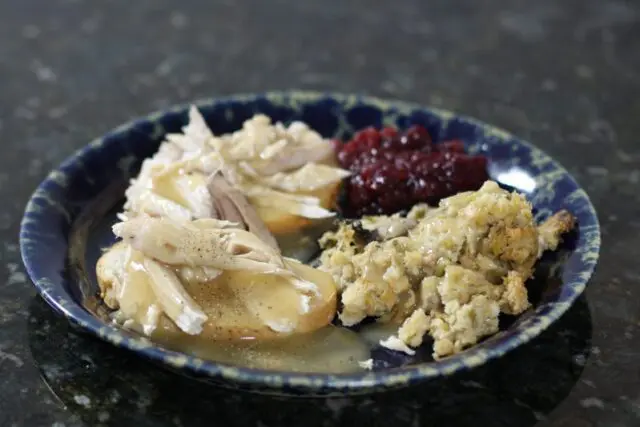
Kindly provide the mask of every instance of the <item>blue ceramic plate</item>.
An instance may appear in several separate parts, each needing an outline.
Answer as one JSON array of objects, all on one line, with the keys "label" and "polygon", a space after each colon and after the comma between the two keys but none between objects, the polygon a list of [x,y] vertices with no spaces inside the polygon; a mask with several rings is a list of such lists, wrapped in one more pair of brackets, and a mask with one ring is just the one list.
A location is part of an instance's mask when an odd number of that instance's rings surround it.
[{"label": "blue ceramic plate", "polygon": [[537,267],[536,279],[528,285],[534,307],[516,319],[501,320],[501,331],[473,348],[438,362],[431,360],[429,347],[418,351],[415,357],[402,356],[382,350],[372,352],[375,369],[371,372],[338,375],[288,373],[235,367],[201,359],[163,348],[105,322],[105,308],[96,297],[95,263],[101,249],[114,241],[109,227],[115,220],[114,215],[120,208],[127,180],[136,173],[142,159],[152,155],[167,132],[178,132],[186,122],[188,105],[179,106],[123,125],[74,154],[40,184],[29,202],[21,225],[20,240],[22,256],[28,272],[40,293],[51,306],[81,328],[117,346],[128,349],[178,371],[228,387],[275,393],[317,395],[365,393],[405,386],[477,366],[502,355],[536,336],[564,313],[584,289],[598,259],[600,235],[597,217],[589,198],[565,169],[543,152],[499,129],[452,113],[405,103],[358,96],[301,92],[286,92],[239,96],[196,102],[215,134],[233,131],[254,114],[263,113],[279,121],[303,120],[325,137],[347,137],[356,130],[369,126],[394,125],[404,129],[414,123],[425,125],[435,140],[462,139],[470,152],[483,154],[489,158],[491,178],[504,185],[524,193],[532,203],[539,220],[560,209],[567,209],[577,217],[579,227],[565,242],[561,250],[543,259]]}]

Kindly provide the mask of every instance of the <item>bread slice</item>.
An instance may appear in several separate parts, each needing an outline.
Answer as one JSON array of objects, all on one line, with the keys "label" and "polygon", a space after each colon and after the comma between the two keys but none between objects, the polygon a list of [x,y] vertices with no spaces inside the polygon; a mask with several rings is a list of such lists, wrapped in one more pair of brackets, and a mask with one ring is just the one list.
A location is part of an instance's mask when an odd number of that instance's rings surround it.
[{"label": "bread slice", "polygon": [[[298,314],[302,294],[281,276],[261,275],[239,271],[227,271],[211,283],[199,284],[186,284],[187,290],[208,317],[200,337],[206,340],[236,340],[252,338],[259,340],[274,339],[292,334],[305,333],[319,329],[329,324],[336,313],[337,295],[336,287],[331,276],[326,273],[293,261],[287,261],[288,266],[302,278],[316,284],[320,293],[312,299],[309,311],[305,314]],[[164,322],[162,330],[157,332],[164,335],[180,333],[172,322]],[[297,324],[289,332],[286,324],[279,324],[282,317],[292,319]],[[267,325],[268,320],[272,322],[271,326],[282,327],[281,333]]]},{"label": "bread slice", "polygon": [[96,272],[101,298],[109,308],[114,309],[119,308],[117,297],[119,287],[119,283],[122,279],[123,273],[125,270],[126,245],[122,242],[118,242],[106,251],[105,251],[98,261],[96,267]]},{"label": "bread slice", "polygon": [[[213,281],[206,283],[184,283],[186,290],[208,317],[198,338],[211,341],[251,339],[266,340],[317,330],[329,324],[336,313],[337,295],[336,285],[329,274],[292,260],[286,260],[287,266],[299,277],[316,285],[318,292],[315,296],[296,289],[289,281],[281,276],[271,275],[260,275],[244,271],[226,271]],[[114,294],[120,286],[116,282],[121,276],[118,271],[122,271],[121,258],[126,248],[122,245],[118,245],[101,256],[96,268],[98,283],[105,303],[112,309],[119,308]],[[151,336],[160,340],[170,342],[184,335],[168,317],[161,315],[156,329]],[[304,305],[304,294],[313,296],[308,300],[308,310],[301,314],[299,308]],[[141,307],[140,314],[146,312],[145,308]],[[291,322],[281,322],[286,318]]]},{"label": "bread slice", "polygon": [[[271,207],[257,206],[255,208],[258,214],[265,223],[267,227],[274,235],[285,234],[299,231],[313,224],[317,220],[303,217]],[[342,182],[337,182],[316,191],[296,194],[318,197],[320,200],[320,205],[326,209],[335,209],[337,200]]]},{"label": "bread slice", "polygon": [[[255,206],[256,210],[267,226],[270,231],[275,235],[293,233],[298,232],[307,227],[314,224],[315,220],[299,216],[270,207]],[[307,192],[297,193],[300,195],[314,196],[319,198],[321,207],[328,209],[336,209],[337,205],[337,201],[340,193],[342,182],[337,182],[312,192]],[[337,167],[341,167],[338,162],[335,152],[329,151],[327,157],[318,162],[328,166]]]}]

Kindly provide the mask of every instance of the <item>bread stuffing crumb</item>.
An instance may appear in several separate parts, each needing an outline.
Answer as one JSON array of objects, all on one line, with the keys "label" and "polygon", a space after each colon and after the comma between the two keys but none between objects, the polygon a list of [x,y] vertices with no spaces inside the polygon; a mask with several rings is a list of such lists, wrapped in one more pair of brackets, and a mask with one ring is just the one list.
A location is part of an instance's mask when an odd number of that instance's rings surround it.
[{"label": "bread stuffing crumb", "polygon": [[398,331],[398,338],[411,347],[415,348],[419,347],[422,343],[424,335],[426,334],[429,328],[429,319],[422,308],[419,308],[414,311],[402,324]]}]

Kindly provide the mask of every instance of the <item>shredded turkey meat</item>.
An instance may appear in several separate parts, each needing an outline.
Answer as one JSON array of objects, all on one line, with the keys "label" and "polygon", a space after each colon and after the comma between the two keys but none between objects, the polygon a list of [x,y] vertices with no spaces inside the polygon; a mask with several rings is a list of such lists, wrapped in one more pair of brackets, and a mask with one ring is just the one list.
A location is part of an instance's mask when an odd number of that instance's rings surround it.
[{"label": "shredded turkey meat", "polygon": [[220,173],[214,173],[209,177],[207,186],[213,199],[215,213],[215,217],[235,222],[244,227],[256,235],[263,241],[278,251],[278,245],[276,240],[254,208],[249,202],[242,192],[232,187]]},{"label": "shredded turkey meat", "polygon": [[231,220],[242,224],[272,244],[276,241],[255,219],[259,216],[250,205],[275,208],[286,214],[307,218],[323,218],[335,215],[316,196],[309,193],[337,185],[349,172],[335,166],[335,154],[330,142],[301,122],[293,122],[288,126],[272,122],[267,116],[257,115],[244,122],[242,129],[229,134],[214,136],[196,107],[189,110],[189,122],[182,133],[168,134],[155,155],[143,162],[140,172],[127,190],[123,218],[129,218],[140,215],[186,220],[214,217]]},{"label": "shredded turkey meat", "polygon": [[[217,136],[212,133],[196,107],[189,109],[189,121],[180,133],[167,134],[155,155],[143,162],[139,173],[125,192],[126,202],[113,231],[121,240],[101,257],[97,267],[98,278],[105,303],[116,311],[114,319],[126,325],[139,325],[145,334],[151,334],[163,317],[168,317],[182,332],[192,335],[207,333],[237,337],[245,330],[252,330],[259,336],[318,328],[329,322],[335,313],[335,287],[329,275],[300,265],[291,259],[283,258],[270,226],[283,228],[275,219],[311,219],[331,217],[335,214],[329,209],[336,186],[350,173],[335,166],[332,144],[302,122],[294,122],[287,126],[259,114],[244,122],[241,130]],[[210,319],[206,312],[217,302],[205,299],[204,310],[184,286],[188,283],[194,289],[203,284],[210,285],[213,281],[236,296],[228,300],[244,309],[228,305],[214,312],[219,319]],[[279,299],[282,310],[266,313],[261,304],[265,298]],[[254,307],[257,295],[268,289],[272,291]],[[246,284],[245,293],[239,294],[235,279]],[[207,326],[207,320],[218,324]]]},{"label": "shredded turkey meat", "polygon": [[[253,316],[276,333],[288,333],[294,330],[329,323],[335,312],[335,304],[332,300],[335,288],[329,275],[300,265],[296,260],[281,257],[278,249],[261,240],[258,236],[226,220],[204,219],[187,221],[140,216],[113,225],[113,233],[122,240],[107,251],[98,263],[97,272],[104,301],[110,307],[117,310],[114,319],[138,325],[149,335],[155,330],[161,315],[165,315],[183,332],[190,335],[200,335],[209,316],[188,292],[185,284],[199,283],[211,287],[222,287],[228,282],[246,291],[240,297],[243,310],[248,310],[244,322],[232,327],[238,330],[246,330]],[[281,310],[271,310],[275,303],[268,304],[269,310],[263,309],[263,298],[284,298]],[[238,308],[227,306],[221,318],[237,315]],[[207,299],[208,308],[219,303]],[[319,309],[325,315],[313,317]],[[283,316],[274,317],[276,311]],[[220,314],[220,307],[213,311]],[[226,282],[220,280],[226,274]]]}]

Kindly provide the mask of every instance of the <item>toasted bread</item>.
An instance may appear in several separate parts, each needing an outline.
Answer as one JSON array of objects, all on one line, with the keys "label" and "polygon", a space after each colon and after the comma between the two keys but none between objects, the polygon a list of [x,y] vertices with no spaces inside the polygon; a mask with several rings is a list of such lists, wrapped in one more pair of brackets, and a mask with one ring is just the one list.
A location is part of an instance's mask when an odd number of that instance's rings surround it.
[{"label": "toasted bread", "polygon": [[[267,226],[274,235],[285,234],[299,231],[313,224],[315,220],[299,216],[270,207],[265,207],[257,206],[256,210]],[[314,196],[319,198],[321,207],[328,209],[335,209],[340,191],[342,182],[336,182],[313,192],[299,193],[301,195],[307,195]],[[319,162],[325,165],[335,167],[340,167],[335,153],[331,151],[328,156]]]},{"label": "toasted bread", "polygon": [[[187,291],[208,317],[199,336],[206,340],[272,339],[293,334],[310,332],[328,325],[335,315],[337,301],[335,284],[329,274],[294,261],[286,260],[287,266],[301,278],[315,284],[319,293],[310,299],[307,313],[299,313],[299,308],[303,303],[302,291],[298,290],[286,279],[281,276],[271,275],[259,275],[243,271],[227,271],[210,283],[184,283]],[[113,294],[117,287],[118,274],[114,273],[121,266],[120,257],[124,252],[124,246],[118,245],[101,257],[96,268],[99,287],[106,304],[111,308],[118,308],[118,302]],[[161,315],[157,327],[152,336],[163,340],[184,335],[168,317]],[[282,318],[291,320],[291,324],[279,323]],[[141,307],[140,313],[147,311]]]},{"label": "toasted bread", "polygon": [[[230,271],[225,272],[211,283],[186,284],[188,292],[201,307],[208,317],[204,324],[200,338],[207,340],[231,340],[252,339],[269,340],[293,334],[310,332],[321,328],[331,322],[335,314],[337,301],[335,284],[328,274],[305,265],[288,261],[288,266],[301,277],[316,284],[319,290],[319,296],[315,297],[308,313],[299,315],[300,293],[280,276],[266,275],[256,275],[248,272]],[[164,316],[155,334],[167,338],[181,333],[173,323]],[[282,325],[283,331],[276,330],[264,321],[273,320],[276,324],[280,316],[296,319],[297,323],[292,330],[287,331],[287,325]]]},{"label": "toasted bread", "polygon": [[[255,206],[256,210],[258,214],[265,223],[270,231],[275,235],[284,234],[298,231],[313,224],[314,220],[286,212],[273,207]],[[320,198],[320,205],[326,209],[334,209],[338,195],[340,190],[341,182],[337,182],[314,192],[298,193],[301,195],[314,196]]]},{"label": "toasted bread", "polygon": [[121,276],[125,268],[125,263],[126,247],[123,242],[118,242],[106,251],[99,259],[96,266],[96,274],[101,297],[107,306],[112,309],[117,309],[119,305],[117,299],[117,282]]}]

